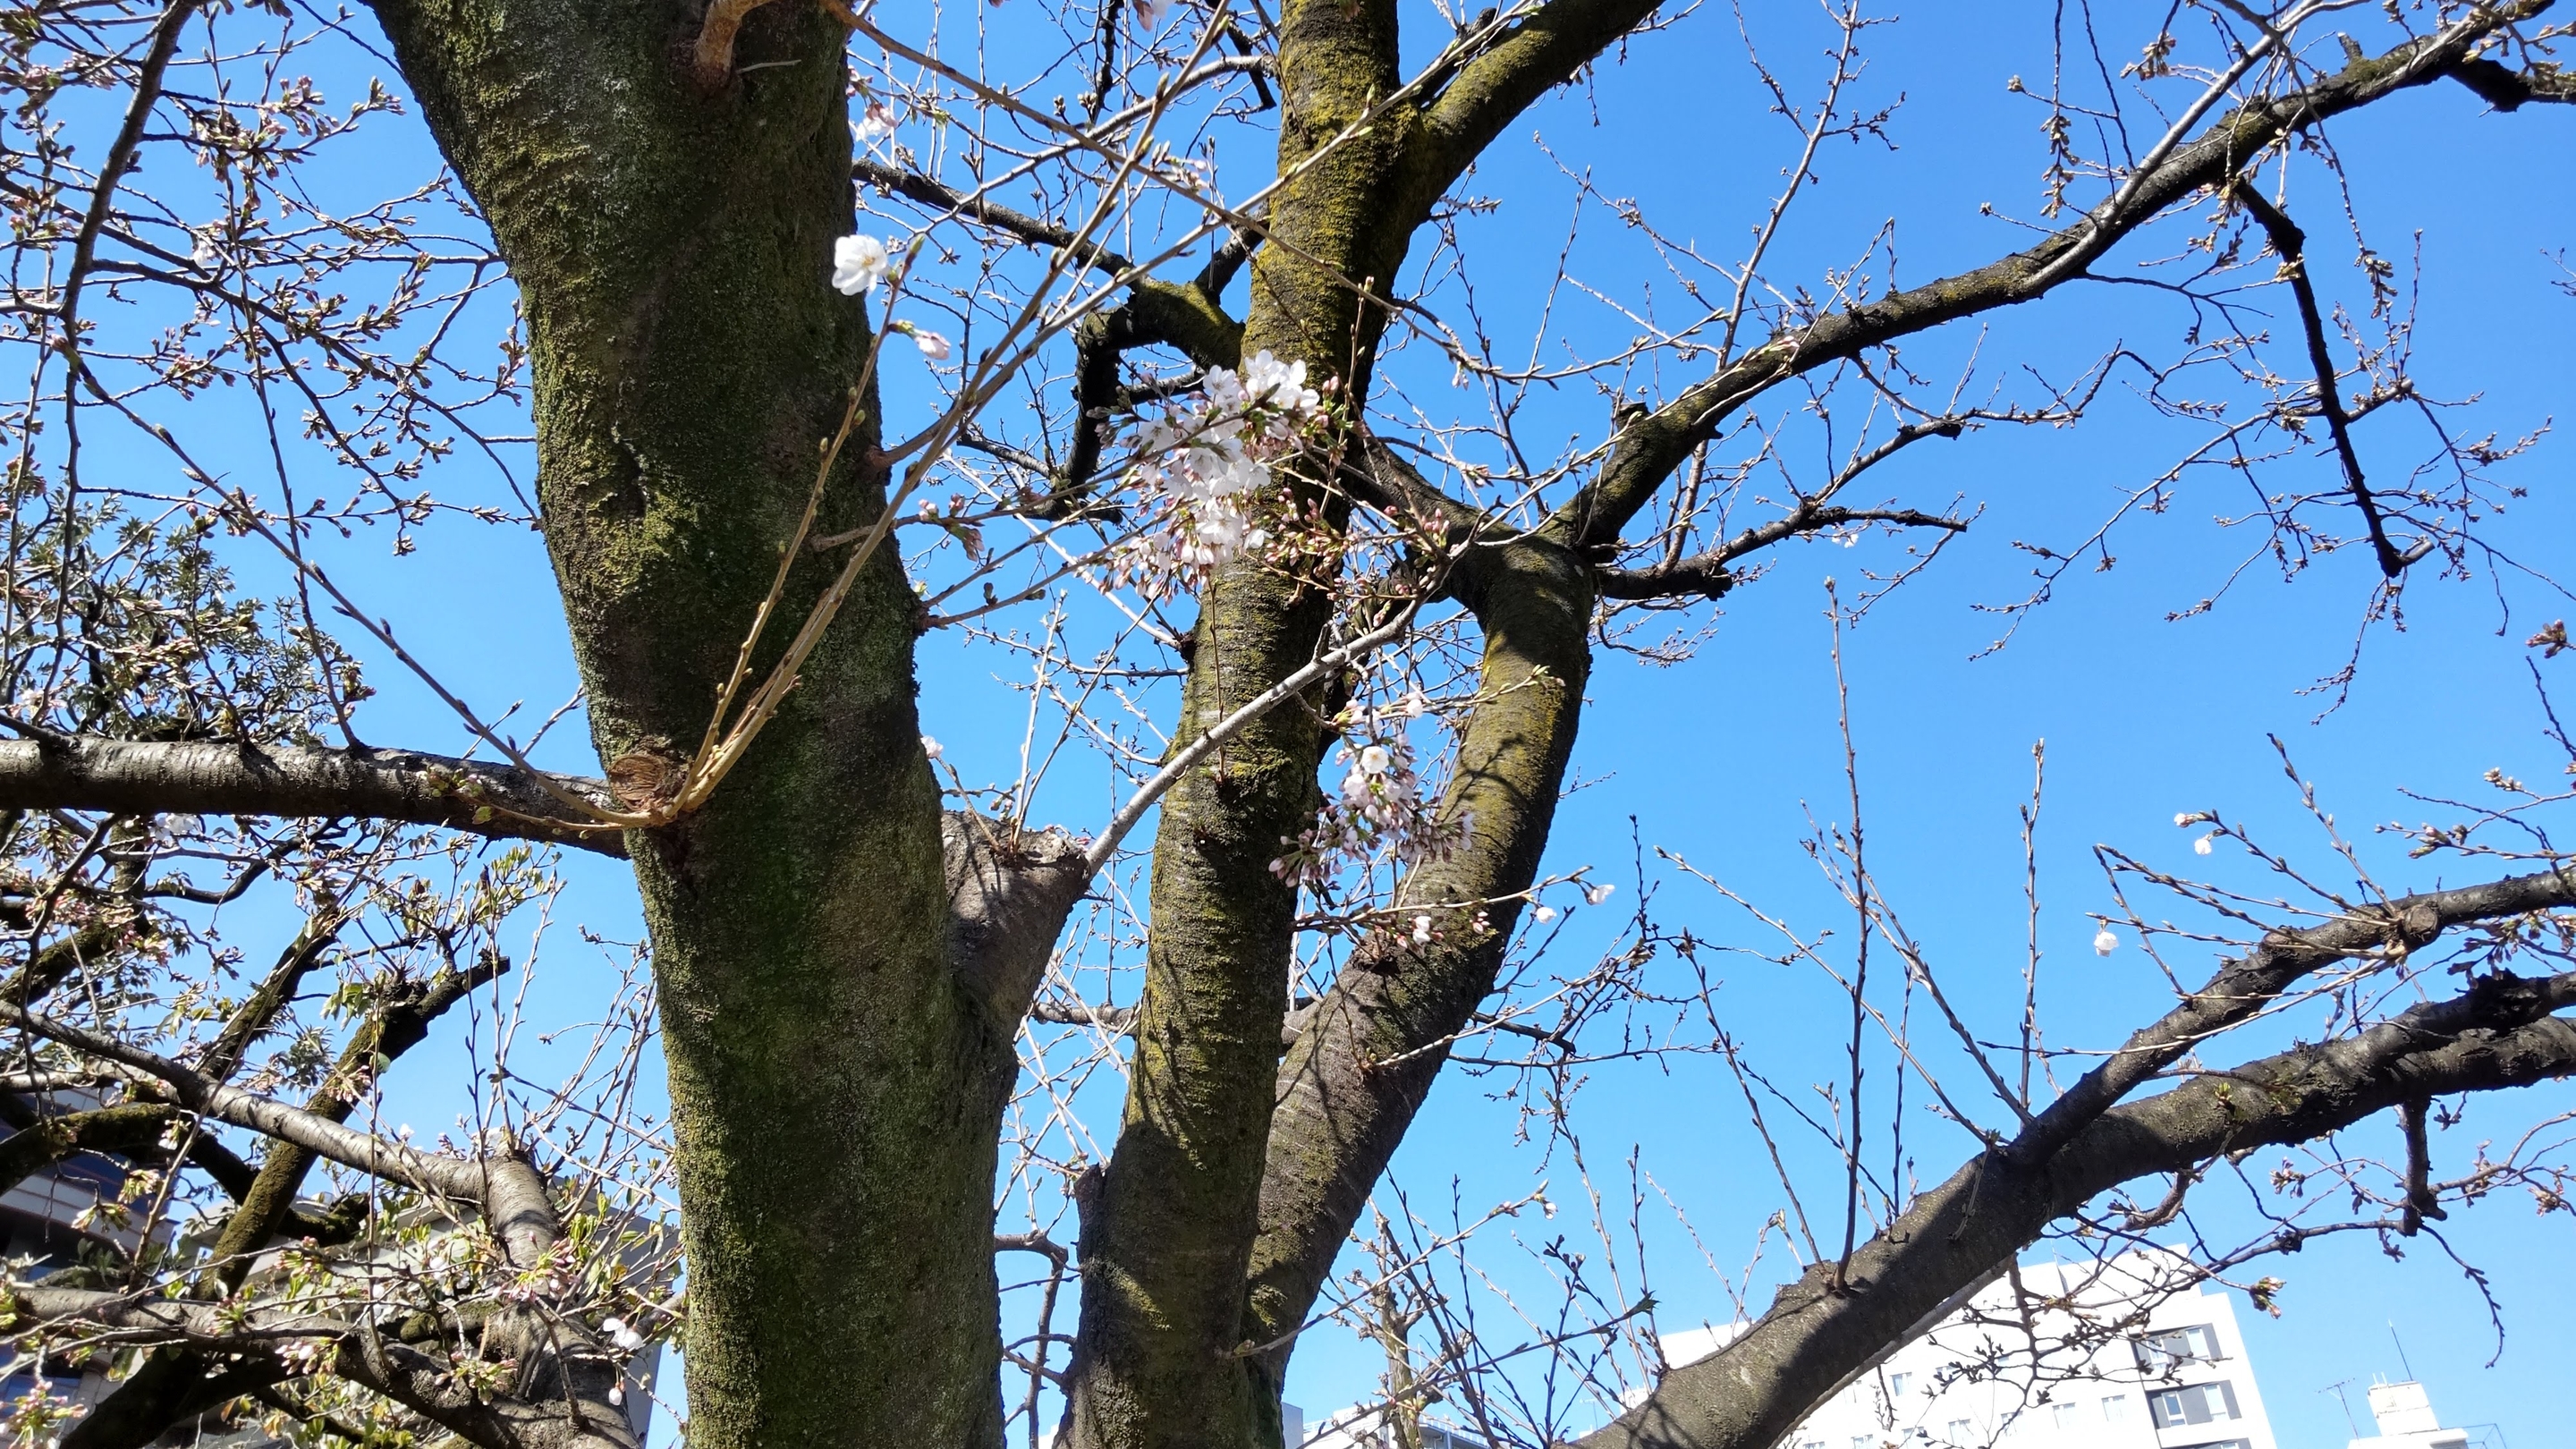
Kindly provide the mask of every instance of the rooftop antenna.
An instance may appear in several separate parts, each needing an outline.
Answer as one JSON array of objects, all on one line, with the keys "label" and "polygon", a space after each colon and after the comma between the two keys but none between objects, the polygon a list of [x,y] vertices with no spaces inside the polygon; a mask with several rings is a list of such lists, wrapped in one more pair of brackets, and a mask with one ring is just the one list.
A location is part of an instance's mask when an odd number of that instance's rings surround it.
[{"label": "rooftop antenna", "polygon": [[2320,1393],[2334,1393],[2343,1409],[2353,1438],[2360,1438],[2357,1421],[2354,1417],[2345,1388],[2354,1381],[2348,1378],[2331,1384],[2319,1390]]},{"label": "rooftop antenna", "polygon": [[2409,1381],[2417,1381],[2403,1348],[2402,1340],[2399,1336],[2393,1321],[2389,1320],[2388,1327],[2400,1357],[2402,1367],[2404,1367]]}]

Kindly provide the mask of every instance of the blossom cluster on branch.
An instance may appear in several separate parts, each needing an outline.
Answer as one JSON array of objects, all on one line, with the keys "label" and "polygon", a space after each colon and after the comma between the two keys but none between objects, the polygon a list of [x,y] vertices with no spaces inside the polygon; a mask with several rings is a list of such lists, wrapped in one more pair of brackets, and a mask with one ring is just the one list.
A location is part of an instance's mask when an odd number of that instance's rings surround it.
[{"label": "blossom cluster on branch", "polygon": [[1423,715],[1427,704],[1418,691],[1393,710],[1353,710],[1341,722],[1347,733],[1335,759],[1348,766],[1335,798],[1327,801],[1314,826],[1281,843],[1290,848],[1269,867],[1279,878],[1308,888],[1323,886],[1344,864],[1367,860],[1382,850],[1406,866],[1445,859],[1465,841],[1473,825],[1470,810],[1446,820],[1438,818],[1436,800],[1425,798],[1415,763],[1414,748],[1404,724]]},{"label": "blossom cluster on branch", "polygon": [[1199,588],[1216,567],[1266,547],[1280,534],[1290,506],[1284,490],[1274,485],[1272,465],[1312,437],[1330,417],[1321,390],[1307,386],[1304,362],[1282,363],[1266,350],[1249,359],[1242,370],[1210,368],[1199,390],[1138,429],[1126,482],[1148,501],[1143,528],[1117,550],[1112,579],[1153,597]]}]

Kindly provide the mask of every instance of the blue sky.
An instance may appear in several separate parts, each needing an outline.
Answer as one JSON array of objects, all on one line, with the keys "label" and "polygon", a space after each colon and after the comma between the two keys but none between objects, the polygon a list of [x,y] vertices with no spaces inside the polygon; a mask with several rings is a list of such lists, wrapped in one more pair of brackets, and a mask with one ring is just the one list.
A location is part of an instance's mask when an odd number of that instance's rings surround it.
[{"label": "blue sky", "polygon": [[[1884,494],[1935,509],[1957,495],[1987,509],[1967,536],[1848,636],[1847,666],[1874,870],[1974,1020],[2001,1034],[2017,1011],[2024,925],[2018,819],[2033,741],[2047,740],[2050,781],[2041,833],[2043,1004],[2055,1043],[2103,1046],[2167,998],[2135,946],[2096,957],[2090,913],[2111,907],[2089,849],[2102,841],[2178,871],[2196,866],[2175,812],[2219,808],[2323,870],[2328,859],[2266,737],[2277,735],[2387,883],[2425,886],[2439,878],[2369,826],[2436,814],[2399,791],[2469,796],[2489,766],[2539,780],[2559,774],[2528,680],[2522,638],[2569,608],[2532,579],[2423,580],[2407,593],[2407,627],[2372,629],[2349,701],[2329,714],[2307,686],[2343,664],[2373,573],[2358,551],[2335,555],[2287,586],[2258,564],[2209,615],[2166,621],[2216,589],[2254,534],[2213,522],[2245,501],[2211,478],[2118,535],[2109,573],[2078,572],[2001,653],[1973,660],[2028,577],[2016,540],[2067,545],[2198,437],[2114,393],[2076,429],[1988,432],[1913,449],[1876,480]],[[1894,566],[1893,546],[1787,545],[1769,576],[1729,598],[1696,659],[1669,670],[1603,657],[1549,867],[1597,866],[1625,892],[1570,927],[1559,947],[1579,958],[1607,941],[1634,895],[1632,841],[1669,850],[1807,929],[1837,922],[1800,842],[1811,822],[1847,817],[1822,581]],[[2408,96],[2336,125],[2356,215],[2422,298],[2414,372],[2432,394],[2479,400],[2465,431],[2529,432],[2576,397],[2575,300],[2549,287],[2576,220],[2576,119],[2558,111],[2499,117],[2451,87]],[[2554,1366],[2576,1353],[2576,1313],[2564,1292],[2571,1223],[2505,1196],[2447,1225],[2462,1256],[2488,1271],[2507,1329],[2501,1359],[2480,1298],[2428,1244],[2397,1265],[2366,1240],[2326,1242],[2267,1270],[2289,1280],[2281,1319],[2244,1315],[2284,1449],[2329,1449],[2348,1432],[2330,1383],[2399,1373],[2390,1320],[2447,1421],[2499,1423],[2520,1449],[2564,1440]],[[1641,197],[1660,229],[1728,252],[1759,217],[1791,153],[1743,61],[1730,17],[1707,8],[1629,46],[1624,65],[1539,107],[1463,186],[1504,204],[1464,230],[1500,316],[1525,315],[1554,268],[1571,194],[1558,163],[1587,168],[1604,194]],[[2019,245],[2021,233],[1978,208],[2035,215],[2042,111],[2005,82],[2048,73],[2048,5],[1952,3],[1873,31],[1872,104],[1903,98],[1886,147],[1835,144],[1773,257],[1773,276],[1805,282],[1854,259],[1891,215],[1903,281],[1920,281]],[[363,537],[336,566],[440,672],[482,705],[522,698],[540,715],[572,690],[560,616],[534,535],[438,524],[410,561]],[[1779,1199],[1722,1072],[1699,1061],[1602,1069],[1584,1097],[1596,1169],[1636,1148],[1723,1263],[1737,1263]],[[1973,348],[2065,378],[2117,340],[2168,353],[2183,323],[2169,298],[2093,284],[1920,342],[1908,355],[1936,378]],[[1439,1089],[1396,1166],[1409,1192],[1482,1204],[1518,1195],[1540,1167],[1509,1147],[1516,1109],[1455,1078]],[[1840,1002],[1812,977],[1741,955],[1726,962],[1720,1013],[1784,1084],[1830,1075]],[[931,638],[923,655],[925,723],[971,780],[1009,776],[1019,733],[989,660]],[[2565,446],[2551,438],[2505,475],[2531,495],[2484,525],[2536,569],[2565,571],[2570,519]],[[1312,1411],[1364,1398],[1376,1379],[1374,1352],[1324,1337],[1298,1358],[1289,1392]],[[1673,1327],[1729,1311],[1670,1222],[1650,1228],[1656,1292]],[[1705,888],[1650,867],[1657,919],[1723,944],[1768,944]],[[454,749],[456,731],[382,660],[373,739]],[[631,890],[614,864],[578,860],[562,919],[632,935]],[[2558,1089],[2480,1106],[2435,1144],[2438,1162],[2576,1101]],[[1821,35],[1808,8],[1755,5],[1756,34],[1792,84],[1813,77]],[[2356,298],[2325,177],[2307,165],[2296,178],[2329,296]],[[1597,214],[1576,261],[1597,282],[1643,284],[1632,243]],[[537,1012],[576,1020],[589,982],[567,933]],[[1926,1121],[1912,1126],[1924,1179],[1947,1175],[1962,1139]],[[1541,412],[1597,442],[1606,408],[1573,388]],[[2375,423],[2363,432],[2374,466],[2410,467],[2421,440]],[[390,1110],[442,1117],[439,1083],[398,1077]],[[2116,47],[2163,7],[2121,4],[2100,16]],[[1096,825],[1097,790],[1067,790],[1067,826]],[[2222,853],[2201,869],[2261,889],[2251,867]],[[565,731],[551,759],[585,768],[578,732]],[[1435,364],[1398,357],[1390,373],[1418,384]],[[377,127],[424,160],[416,125]],[[1592,342],[1618,324],[1576,317],[1565,327]],[[2394,1128],[2375,1123],[2354,1144],[2386,1151]],[[1016,0],[989,23],[1002,31],[1034,1]]]}]

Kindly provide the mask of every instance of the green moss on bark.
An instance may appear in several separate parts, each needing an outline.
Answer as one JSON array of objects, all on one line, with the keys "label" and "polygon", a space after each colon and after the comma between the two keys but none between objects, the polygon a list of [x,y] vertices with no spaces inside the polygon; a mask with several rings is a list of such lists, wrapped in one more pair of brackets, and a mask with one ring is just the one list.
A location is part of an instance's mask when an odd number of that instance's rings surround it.
[{"label": "green moss on bark", "polygon": [[[1152,876],[1152,925],[1122,1132],[1085,1235],[1080,1368],[1073,1390],[1073,1440],[1084,1449],[1207,1449],[1279,1442],[1276,1390],[1240,1350],[1245,1329],[1243,1285],[1255,1237],[1293,935],[1295,892],[1269,870],[1282,844],[1312,820],[1324,730],[1311,701],[1274,710],[1185,777],[1163,802]],[[1363,397],[1385,311],[1376,305],[1403,258],[1416,212],[1406,204],[1405,148],[1419,126],[1409,108],[1352,132],[1398,86],[1395,7],[1390,0],[1297,0],[1281,15],[1281,173],[1290,177],[1271,208],[1272,240],[1255,258],[1242,352],[1268,351]],[[1313,659],[1332,613],[1329,593],[1256,563],[1226,570],[1206,592],[1183,703],[1184,725],[1229,712]],[[1309,486],[1329,526],[1339,526],[1343,506]]]},{"label": "green moss on bark", "polygon": [[[914,706],[910,592],[890,554],[868,570],[774,721],[706,808],[671,827],[629,837],[654,949],[675,1120],[691,1311],[686,1349],[693,1443],[707,1449],[865,1444],[992,1445],[999,1436],[997,1311],[990,1248],[995,1035],[949,970],[936,788],[921,753]],[[766,6],[741,33],[742,74],[720,95],[695,90],[680,59],[694,7],[573,0],[383,0],[378,8],[435,132],[483,210],[520,287],[533,349],[542,508],[603,759],[655,738],[692,748],[810,488],[816,443],[836,426],[870,337],[862,305],[828,289],[830,242],[853,227],[841,36],[816,7]],[[850,468],[835,483],[824,526],[846,528],[883,507],[882,480]],[[799,569],[783,617],[799,618],[838,558]]]}]

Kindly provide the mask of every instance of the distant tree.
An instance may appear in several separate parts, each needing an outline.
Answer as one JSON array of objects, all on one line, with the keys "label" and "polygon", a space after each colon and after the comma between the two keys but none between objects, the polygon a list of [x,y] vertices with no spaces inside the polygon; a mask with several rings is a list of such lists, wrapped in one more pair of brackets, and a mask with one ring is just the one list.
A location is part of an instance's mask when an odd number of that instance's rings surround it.
[{"label": "distant tree", "polygon": [[[2566,1206],[2546,1134],[2443,1182],[2423,1148],[2435,1103],[2576,1070],[2575,879],[2532,817],[2563,798],[2525,787],[2422,840],[2484,883],[2255,902],[2110,857],[2114,882],[2199,911],[2102,927],[2225,959],[2118,1049],[2082,1060],[1977,1039],[1872,884],[1856,830],[1815,842],[1895,977],[1835,967],[1851,1001],[1851,1063],[1889,1052],[1981,1146],[1929,1189],[1867,1169],[1858,1118],[1817,1123],[1844,1167],[1798,1208],[1810,1265],[1725,1352],[1612,1401],[1601,1346],[1651,1340],[1651,1306],[1598,1290],[1517,1344],[1469,1322],[1429,1269],[1464,1245],[1370,1199],[1443,1066],[1463,1055],[1555,1091],[1607,1058],[1712,1052],[1778,1117],[1705,995],[1647,977],[1702,943],[1649,921],[1601,965],[1550,965],[1553,907],[1608,883],[1539,873],[1597,655],[1689,652],[1639,632],[1756,581],[1777,545],[1826,535],[1904,551],[1840,621],[1973,524],[1975,504],[1878,496],[1878,465],[1926,440],[2081,418],[2113,381],[2212,437],[2119,512],[2161,511],[2198,470],[2250,473],[2280,567],[2359,550],[2379,620],[2417,580],[2499,566],[2476,531],[2519,443],[2461,436],[2413,379],[2396,268],[2360,244],[2367,306],[2321,297],[2309,228],[2336,216],[2342,119],[2463,86],[2496,112],[2573,99],[2550,0],[2180,2],[2124,40],[2063,32],[2063,88],[2022,87],[2047,124],[2046,188],[2025,248],[1915,287],[1866,235],[1833,275],[1780,276],[1773,247],[1830,143],[1882,139],[1895,120],[1861,59],[1873,20],[1835,0],[1820,91],[1651,0],[1544,0],[1439,17],[1382,0],[845,8],[836,0],[381,0],[353,15],[288,0],[35,0],[6,19],[12,446],[1,790],[12,1181],[86,1149],[138,1166],[83,1265],[7,1285],[20,1350],[44,1363],[112,1362],[122,1381],[62,1442],[123,1446],[247,1416],[308,1442],[627,1445],[620,1366],[646,1340],[683,1346],[693,1446],[1272,1446],[1299,1333],[1338,1314],[1387,1345],[1395,1423],[1443,1395],[1495,1442],[1765,1447],[1910,1330],[2070,1223],[2114,1247],[2172,1217],[2198,1174],[2394,1111],[2414,1149],[2398,1164],[2325,1156],[2251,1253],[2354,1226],[2398,1234],[2514,1183]],[[1619,311],[1619,344],[1550,310],[1533,345],[1493,337],[1478,304],[1476,163],[1559,87],[1627,85],[1626,57],[1704,45],[1770,87],[1788,154],[1744,256],[1718,259],[1606,197],[1672,278],[1512,278]],[[439,602],[400,565],[347,566],[349,539],[438,540],[476,524],[540,528],[567,618],[596,775],[538,771],[541,728],[487,715],[401,642]],[[2057,385],[1988,357],[1941,385],[1909,369],[1908,340],[2079,286],[2112,260],[2190,318],[2166,355],[2119,346]],[[628,859],[649,933],[582,1020],[521,1024],[517,936],[553,896],[558,847]],[[915,657],[953,639],[1030,674],[1027,766],[995,793],[945,774]],[[374,1084],[443,1017],[467,1022],[453,1067],[476,1130],[428,1143],[369,1127]],[[444,697],[476,741],[470,760],[375,744],[364,658]],[[1674,94],[1675,177],[1755,131]],[[1550,1360],[1601,1386],[1589,1421],[1507,1390]],[[1050,821],[1036,795],[1052,769],[1115,786],[1112,813]],[[1878,1012],[1892,979],[1929,994],[1945,1048]],[[2235,1061],[2222,1036],[2287,1014],[2307,1044]],[[2039,584],[2110,558],[2107,531],[2036,555]],[[559,1081],[522,1067],[541,1028],[587,1040]],[[1597,390],[1593,431],[1563,445],[1547,397]],[[2489,115],[2462,144],[2532,147],[2529,118]],[[671,1119],[637,1106],[637,1063],[661,1051]],[[323,91],[389,66],[404,89],[326,106]],[[448,167],[404,181],[415,114]],[[996,1254],[1039,1265],[1006,1304]]]}]

